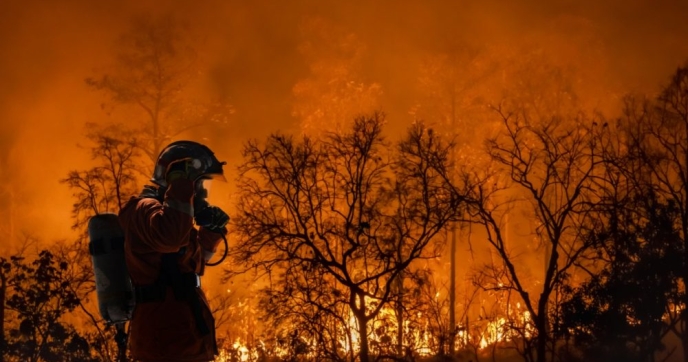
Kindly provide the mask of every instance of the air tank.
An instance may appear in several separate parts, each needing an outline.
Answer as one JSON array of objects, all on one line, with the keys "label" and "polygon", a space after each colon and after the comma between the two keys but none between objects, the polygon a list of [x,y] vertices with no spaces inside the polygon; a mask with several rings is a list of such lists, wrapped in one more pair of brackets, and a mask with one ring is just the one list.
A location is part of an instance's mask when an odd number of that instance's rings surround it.
[{"label": "air tank", "polygon": [[103,319],[110,323],[122,323],[130,320],[135,302],[132,284],[126,267],[124,249],[124,232],[120,225],[116,213],[103,213],[93,216],[88,223],[89,246],[95,277],[96,289],[100,312]]}]

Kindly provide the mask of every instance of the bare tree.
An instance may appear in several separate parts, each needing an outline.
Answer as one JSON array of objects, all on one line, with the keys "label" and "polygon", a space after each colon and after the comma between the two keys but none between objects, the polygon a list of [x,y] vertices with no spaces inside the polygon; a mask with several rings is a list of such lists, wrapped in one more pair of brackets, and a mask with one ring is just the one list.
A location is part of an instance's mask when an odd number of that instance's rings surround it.
[{"label": "bare tree", "polygon": [[[486,273],[485,277],[494,276],[491,280],[485,280],[483,288],[499,290],[510,289],[519,295],[532,320],[536,334],[536,346],[535,357],[538,362],[546,361],[550,341],[550,302],[556,289],[566,281],[568,276],[590,247],[589,242],[581,237],[580,231],[588,219],[590,207],[598,198],[594,190],[594,179],[602,166],[602,160],[597,154],[595,127],[585,118],[565,119],[555,116],[541,122],[531,122],[527,112],[517,113],[505,113],[500,109],[495,109],[503,121],[504,133],[488,141],[488,152],[494,164],[479,176],[473,173],[474,213],[476,222],[484,226],[488,241],[497,256],[498,264],[492,266],[494,273]],[[532,236],[544,258],[544,270],[534,287],[527,280],[532,268],[521,263],[513,245],[505,243],[503,216],[517,205],[523,208],[535,222],[535,232]]]},{"label": "bare tree", "polygon": [[272,135],[263,147],[254,142],[247,144],[244,154],[246,160],[241,167],[242,175],[238,183],[240,201],[235,226],[239,241],[235,254],[239,262],[273,271],[281,271],[273,287],[283,291],[293,288],[308,290],[311,279],[319,275],[335,287],[329,292],[321,293],[326,299],[309,298],[308,302],[318,311],[331,309],[331,305],[345,305],[355,321],[360,361],[370,361],[369,324],[390,302],[395,290],[395,280],[413,261],[435,256],[437,251],[429,246],[433,239],[455,216],[462,199],[452,191],[444,175],[448,166],[450,145],[443,142],[430,130],[419,124],[411,128],[406,138],[394,150],[382,138],[383,117],[379,114],[356,119],[351,130],[342,134],[330,134],[322,140],[303,139],[300,143],[284,135]]},{"label": "bare tree", "polygon": [[118,212],[127,200],[136,191],[136,171],[137,167],[135,160],[139,154],[138,139],[129,132],[109,132],[107,130],[88,135],[94,145],[91,149],[91,154],[97,165],[88,170],[82,171],[73,170],[69,172],[67,177],[61,181],[74,191],[73,195],[76,200],[72,207],[73,228],[81,228],[87,223],[91,216],[106,212]]}]

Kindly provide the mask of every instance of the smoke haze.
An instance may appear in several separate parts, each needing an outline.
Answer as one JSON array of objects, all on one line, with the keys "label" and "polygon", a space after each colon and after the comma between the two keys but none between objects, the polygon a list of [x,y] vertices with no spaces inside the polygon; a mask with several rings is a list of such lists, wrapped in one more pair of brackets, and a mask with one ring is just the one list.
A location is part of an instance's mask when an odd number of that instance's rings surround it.
[{"label": "smoke haze", "polygon": [[[379,85],[380,93],[375,105],[387,114],[391,129],[403,129],[414,120],[409,112],[422,96],[417,85],[420,65],[427,56],[468,47],[498,61],[501,54],[518,54],[523,46],[533,54],[543,54],[576,71],[577,96],[587,105],[613,114],[619,98],[628,92],[656,93],[677,67],[688,59],[688,2],[675,0],[549,1],[354,1],[348,2],[326,1],[84,1],[5,0],[0,5],[0,173],[4,186],[13,188],[17,232],[28,232],[45,241],[70,238],[71,191],[59,182],[70,170],[90,167],[84,136],[86,122],[97,122],[126,114],[105,115],[100,105],[108,99],[85,84],[84,79],[99,74],[113,61],[115,39],[128,28],[131,18],[142,13],[169,14],[187,24],[204,71],[199,75],[198,93],[228,100],[235,109],[227,135],[209,140],[211,147],[233,163],[238,162],[240,143],[279,130],[298,131],[298,121],[292,114],[298,100],[294,93],[295,84],[318,76],[317,65],[348,59],[358,83]],[[344,38],[352,48],[338,46]]]}]

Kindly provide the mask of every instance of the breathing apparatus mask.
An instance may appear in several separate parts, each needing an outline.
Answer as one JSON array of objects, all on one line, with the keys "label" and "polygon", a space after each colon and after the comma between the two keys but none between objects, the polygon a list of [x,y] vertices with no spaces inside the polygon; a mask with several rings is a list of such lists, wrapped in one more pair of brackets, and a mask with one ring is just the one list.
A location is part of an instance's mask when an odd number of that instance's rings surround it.
[{"label": "breathing apparatus mask", "polygon": [[200,179],[195,181],[194,190],[193,206],[195,215],[196,223],[201,226],[205,226],[209,224],[213,220],[208,220],[204,219],[204,212],[210,205],[208,201],[209,190],[212,183],[212,179],[204,177]]},{"label": "breathing apparatus mask", "polygon": [[205,228],[209,230],[220,234],[224,242],[224,253],[220,260],[211,264],[209,260],[214,253],[210,253],[206,258],[206,265],[211,266],[219,265],[226,257],[228,252],[228,242],[225,236],[227,231],[225,224],[229,221],[229,217],[216,206],[211,206],[207,200],[210,187],[213,179],[204,177],[195,181],[193,205],[194,209],[194,219],[197,225]]}]

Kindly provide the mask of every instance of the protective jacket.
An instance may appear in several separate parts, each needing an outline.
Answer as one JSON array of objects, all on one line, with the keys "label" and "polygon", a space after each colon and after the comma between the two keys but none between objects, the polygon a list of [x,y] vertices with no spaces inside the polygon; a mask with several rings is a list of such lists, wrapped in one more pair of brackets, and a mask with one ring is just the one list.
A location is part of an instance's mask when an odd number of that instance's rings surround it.
[{"label": "protective jacket", "polygon": [[[194,182],[181,178],[169,185],[162,200],[141,196],[131,198],[119,213],[119,220],[125,232],[125,255],[127,267],[133,283],[138,295],[136,304],[130,324],[129,346],[132,357],[142,362],[175,361],[212,361],[217,353],[214,323],[207,301],[198,281],[204,270],[204,253],[214,252],[221,238],[220,234],[210,232],[201,227],[197,230],[194,226],[192,200],[194,192]],[[177,264],[172,277],[164,272],[163,264]],[[207,326],[205,332],[200,326]],[[178,292],[181,287],[183,296]]]}]

